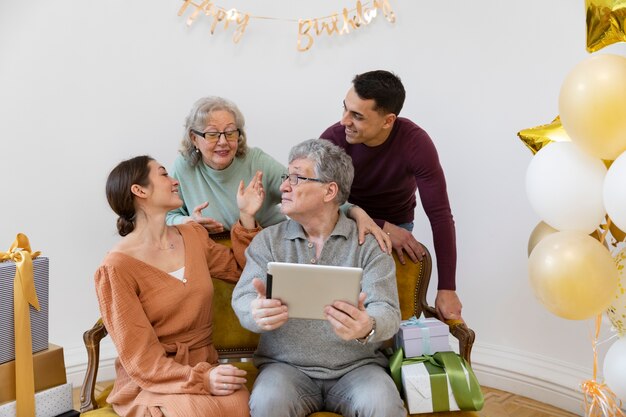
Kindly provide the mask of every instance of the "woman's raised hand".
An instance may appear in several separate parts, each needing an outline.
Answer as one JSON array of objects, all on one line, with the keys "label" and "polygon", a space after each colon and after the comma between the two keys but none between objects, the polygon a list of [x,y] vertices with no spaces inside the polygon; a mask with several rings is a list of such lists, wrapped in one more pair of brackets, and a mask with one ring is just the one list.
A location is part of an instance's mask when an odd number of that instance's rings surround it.
[{"label": "woman's raised hand", "polygon": [[194,221],[203,226],[210,233],[219,233],[224,231],[223,224],[212,218],[207,217],[203,217],[201,210],[209,206],[209,202],[208,201],[195,207],[190,218],[190,220]]},{"label": "woman's raised hand", "polygon": [[240,218],[242,225],[246,228],[251,229],[256,226],[255,218],[254,217],[256,213],[261,207],[265,197],[265,193],[262,182],[262,171],[257,171],[255,175],[248,185],[249,186],[244,186],[244,181],[240,181],[237,197],[237,204],[240,211]]}]

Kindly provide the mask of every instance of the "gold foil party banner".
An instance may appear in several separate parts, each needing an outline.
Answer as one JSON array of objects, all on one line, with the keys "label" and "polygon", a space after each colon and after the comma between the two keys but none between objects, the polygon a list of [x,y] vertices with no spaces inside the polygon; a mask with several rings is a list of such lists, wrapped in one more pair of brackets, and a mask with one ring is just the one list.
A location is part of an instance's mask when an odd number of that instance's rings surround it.
[{"label": "gold foil party banner", "polygon": [[341,17],[336,13],[328,17],[311,19],[300,19],[298,22],[299,27],[298,34],[297,47],[299,51],[306,51],[310,49],[314,42],[313,35],[318,36],[325,32],[330,36],[334,34],[343,35],[370,23],[377,15],[379,9],[382,11],[386,19],[391,23],[395,23],[395,15],[387,0],[374,0],[373,4],[370,8],[367,2],[365,6],[358,0],[357,0],[355,9],[351,10],[344,8]]},{"label": "gold foil party banner", "polygon": [[210,33],[214,34],[217,25],[224,21],[224,29],[227,29],[230,23],[236,24],[237,28],[233,37],[233,42],[238,43],[245,31],[250,19],[250,15],[246,13],[243,14],[236,9],[232,9],[226,10],[220,7],[216,6],[210,1],[206,0],[199,4],[196,3],[190,0],[185,0],[183,5],[178,12],[178,16],[181,16],[190,5],[196,8],[187,19],[186,23],[189,27],[195,20],[199,13],[203,13],[211,19],[211,26]]},{"label": "gold foil party banner", "polygon": [[367,25],[381,12],[389,23],[395,23],[395,15],[388,0],[374,0],[367,2],[356,1],[354,9],[344,8],[341,13],[337,12],[323,17],[301,19],[290,19],[262,16],[254,16],[249,13],[240,11],[235,8],[225,9],[208,0],[197,2],[190,0],[183,0],[184,2],[177,15],[182,16],[189,7],[192,11],[185,23],[190,27],[201,13],[211,20],[210,33],[214,34],[217,27],[222,24],[225,31],[230,25],[237,26],[233,35],[233,43],[238,43],[245,31],[251,19],[273,20],[298,23],[297,46],[298,51],[307,51],[313,46],[315,38],[325,34],[329,36],[348,34],[357,29]]}]

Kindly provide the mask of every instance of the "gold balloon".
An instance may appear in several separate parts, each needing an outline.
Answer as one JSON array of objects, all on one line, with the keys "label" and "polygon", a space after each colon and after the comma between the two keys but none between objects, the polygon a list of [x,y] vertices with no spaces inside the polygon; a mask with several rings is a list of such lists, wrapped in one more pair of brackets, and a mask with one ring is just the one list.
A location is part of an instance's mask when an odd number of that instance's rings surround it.
[{"label": "gold balloon", "polygon": [[573,320],[582,320],[594,317],[606,310],[613,300],[618,284],[618,273],[615,263],[607,249],[596,240],[583,233],[571,231],[563,231],[546,236],[536,245],[529,258],[529,271],[530,283],[537,298],[551,313],[563,318]]},{"label": "gold balloon", "polygon": [[618,55],[603,54],[590,57],[576,65],[563,82],[559,97],[559,110],[561,121],[571,140],[581,147],[590,154],[601,159],[614,160],[626,149],[626,58]]},{"label": "gold balloon", "polygon": [[586,0],[587,43],[587,51],[594,52],[614,43],[626,41],[626,35],[625,31],[626,23],[626,0]]},{"label": "gold balloon", "polygon": [[538,126],[522,130],[517,134],[519,137],[530,150],[534,154],[550,143],[555,142],[570,141],[570,139],[562,125],[558,115],[551,123]]},{"label": "gold balloon", "polygon": [[625,279],[626,275],[624,268],[626,264],[626,248],[623,249],[616,255],[615,260],[619,274],[618,283],[618,288],[610,305],[606,312],[609,319],[613,326],[620,336],[626,336],[626,288],[625,290],[626,283]]},{"label": "gold balloon", "polygon": [[[529,238],[528,247],[528,257],[532,252],[532,251],[537,244],[544,238],[549,235],[559,232],[559,230],[552,227],[541,220],[533,230]],[[602,242],[602,231],[597,230],[588,235],[602,243],[608,250],[608,246],[606,241]]]},{"label": "gold balloon", "polygon": [[532,251],[537,244],[544,238],[549,235],[558,232],[558,230],[550,226],[541,220],[533,230],[529,238],[528,245],[528,255],[529,257]]}]

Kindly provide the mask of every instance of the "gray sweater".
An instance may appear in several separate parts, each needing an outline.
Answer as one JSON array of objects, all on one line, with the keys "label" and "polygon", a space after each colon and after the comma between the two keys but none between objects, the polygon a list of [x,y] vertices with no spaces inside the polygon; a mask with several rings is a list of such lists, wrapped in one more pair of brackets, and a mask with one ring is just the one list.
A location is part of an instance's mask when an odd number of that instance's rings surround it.
[{"label": "gray sweater", "polygon": [[281,327],[272,331],[264,331],[256,325],[251,313],[251,302],[258,296],[251,282],[256,276],[265,282],[268,261],[299,263],[310,263],[315,256],[315,247],[310,248],[302,226],[290,219],[262,230],[254,239],[246,251],[246,266],[235,288],[232,299],[232,305],[242,325],[246,328],[262,335],[253,361],[258,368],[266,363],[275,362],[287,363],[297,368],[312,378],[323,379],[335,379],[360,366],[371,363],[387,366],[387,359],[379,350],[382,342],[394,336],[399,327],[400,313],[395,274],[395,264],[392,257],[384,253],[371,235],[367,235],[364,245],[359,246],[356,224],[342,213],[332,233],[324,245],[320,258],[315,263],[322,265],[349,266],[363,268],[362,290],[367,294],[365,305],[368,314],[376,320],[376,333],[365,346],[353,340],[345,341],[335,334],[327,320],[291,319]]}]

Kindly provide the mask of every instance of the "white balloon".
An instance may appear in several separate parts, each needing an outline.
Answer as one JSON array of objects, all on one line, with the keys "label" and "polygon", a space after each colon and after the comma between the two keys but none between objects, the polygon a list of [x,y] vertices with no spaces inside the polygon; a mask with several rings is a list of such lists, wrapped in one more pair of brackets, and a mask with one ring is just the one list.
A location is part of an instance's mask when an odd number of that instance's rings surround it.
[{"label": "white balloon", "polygon": [[526,189],[528,198],[533,209],[544,222],[556,229],[562,231],[579,231],[588,234],[593,232],[604,219],[606,213],[604,208],[602,186],[607,170],[603,162],[585,153],[576,144],[569,142],[554,142],[543,148],[533,157],[527,171],[526,182]]},{"label": "white balloon", "polygon": [[626,152],[624,152],[613,162],[606,175],[604,185],[603,197],[606,210],[614,224],[622,230],[626,230]]},{"label": "white balloon", "polygon": [[612,344],[607,353],[604,359],[603,369],[604,379],[609,388],[615,393],[617,397],[621,399],[623,403],[626,402],[626,338],[622,337]]}]

